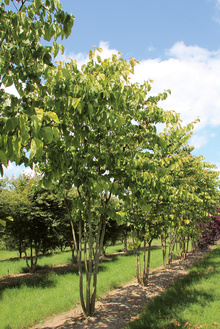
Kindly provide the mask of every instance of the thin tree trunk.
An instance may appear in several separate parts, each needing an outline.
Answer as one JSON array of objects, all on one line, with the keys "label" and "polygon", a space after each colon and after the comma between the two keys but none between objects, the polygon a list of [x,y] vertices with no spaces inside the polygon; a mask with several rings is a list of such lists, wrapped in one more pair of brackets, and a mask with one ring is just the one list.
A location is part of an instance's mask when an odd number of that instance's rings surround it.
[{"label": "thin tree trunk", "polygon": [[136,254],[137,258],[136,259],[136,263],[137,279],[139,284],[141,284],[141,271],[140,256],[140,246],[138,246],[138,248],[136,250]]},{"label": "thin tree trunk", "polygon": [[[93,288],[91,300],[91,315],[93,315],[95,308],[95,303],[97,288],[97,277],[99,261],[99,258],[101,254],[101,250],[103,249],[103,244],[106,226],[106,215],[104,214],[105,215],[101,215],[99,228],[96,240],[96,251],[94,268],[93,283]],[[106,204],[107,206],[107,202],[106,200]]]},{"label": "thin tree trunk", "polygon": [[168,261],[168,265],[169,269],[171,268],[173,255],[174,239],[174,234],[172,233],[171,226],[169,229],[169,252]]},{"label": "thin tree trunk", "polygon": [[28,256],[25,248],[23,248],[25,254],[25,258],[26,264],[28,268],[29,272],[31,272],[31,268],[28,261]]},{"label": "thin tree trunk", "polygon": [[146,271],[146,240],[144,239],[143,254],[143,283],[145,281]]},{"label": "thin tree trunk", "polygon": [[31,271],[33,271],[33,253],[32,240],[30,243],[30,257],[31,265],[30,268],[31,266]]},{"label": "thin tree trunk", "polygon": [[88,194],[88,223],[89,241],[89,250],[88,269],[88,275],[86,285],[86,310],[87,316],[90,316],[91,314],[90,294],[90,288],[92,276],[93,268],[93,234],[92,230],[91,213],[91,202],[89,192]]},{"label": "thin tree trunk", "polygon": [[166,255],[166,238],[165,234],[162,233],[161,236],[161,242],[162,250],[163,264],[165,270],[167,268]]},{"label": "thin tree trunk", "polygon": [[187,254],[189,250],[189,246],[190,238],[188,235],[187,240],[186,248],[186,252]]},{"label": "thin tree trunk", "polygon": [[127,252],[127,231],[124,235],[124,252]]},{"label": "thin tree trunk", "polygon": [[182,259],[186,259],[186,247],[185,240],[185,236],[181,238],[181,246],[182,244],[181,257]]},{"label": "thin tree trunk", "polygon": [[79,283],[80,299],[82,310],[85,317],[87,317],[86,313],[86,309],[84,300],[83,291],[83,284],[82,265],[82,247],[81,243],[82,239],[82,219],[81,210],[79,213],[79,250],[78,247],[77,242],[75,229],[73,224],[72,213],[71,215],[71,210],[69,209],[67,199],[64,200],[66,205],[70,221],[73,238],[74,243],[76,252],[77,261],[79,278]]},{"label": "thin tree trunk", "polygon": [[147,264],[147,268],[145,274],[144,280],[143,281],[143,285],[146,286],[147,286],[147,285],[149,281],[150,266],[150,262],[151,250],[152,239],[151,239],[148,244],[148,253]]}]

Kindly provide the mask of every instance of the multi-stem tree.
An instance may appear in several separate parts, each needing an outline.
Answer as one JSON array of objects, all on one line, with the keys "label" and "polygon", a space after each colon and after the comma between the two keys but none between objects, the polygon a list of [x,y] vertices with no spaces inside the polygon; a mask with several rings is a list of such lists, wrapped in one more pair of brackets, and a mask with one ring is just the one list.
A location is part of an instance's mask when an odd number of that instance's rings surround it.
[{"label": "multi-stem tree", "polygon": [[[116,55],[109,59],[102,60],[100,54],[95,58],[95,51],[90,51],[90,61],[79,70],[75,61],[59,64],[56,70],[51,68],[49,78],[45,83],[48,93],[44,98],[33,93],[33,102],[41,102],[42,110],[39,116],[36,131],[38,135],[31,146],[30,161],[41,163],[39,167],[43,171],[45,183],[52,180],[57,180],[59,186],[68,191],[72,186],[76,187],[78,194],[74,199],[73,206],[68,201],[68,192],[66,196],[66,202],[71,220],[79,273],[81,301],[83,311],[86,316],[94,314],[99,257],[102,249],[107,216],[115,218],[115,211],[109,204],[112,195],[116,195],[120,198],[124,198],[124,192],[128,185],[126,178],[130,176],[136,166],[135,159],[144,147],[150,150],[158,139],[156,134],[155,123],[170,120],[176,121],[176,117],[170,112],[166,112],[157,106],[157,102],[166,97],[166,93],[148,99],[147,94],[151,84],[147,81],[142,85],[130,83],[129,76],[132,72],[136,62],[133,58],[128,62]],[[83,251],[85,258],[86,284],[86,296],[84,301],[83,290],[83,282],[82,255]],[[41,119],[49,113],[54,112],[49,125]],[[77,242],[76,226],[79,230],[79,239]],[[72,215],[73,208],[75,212],[74,219]],[[84,243],[84,250],[82,250],[82,239]]]}]

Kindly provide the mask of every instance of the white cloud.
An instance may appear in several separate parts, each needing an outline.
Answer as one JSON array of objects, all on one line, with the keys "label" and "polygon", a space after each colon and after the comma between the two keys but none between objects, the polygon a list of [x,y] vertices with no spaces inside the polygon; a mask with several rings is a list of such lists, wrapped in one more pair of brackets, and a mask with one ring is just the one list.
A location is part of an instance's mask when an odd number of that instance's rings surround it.
[{"label": "white cloud", "polygon": [[220,175],[220,162],[218,162],[215,164],[217,168],[216,171],[218,171]]},{"label": "white cloud", "polygon": [[194,148],[198,150],[199,149],[204,146],[208,144],[208,137],[204,135],[201,136],[197,135],[193,135],[190,140],[190,145],[193,146],[194,146]]},{"label": "white cloud", "polygon": [[30,167],[26,168],[22,165],[20,166],[16,166],[14,162],[13,163],[9,162],[9,164],[7,168],[3,166],[4,172],[4,176],[2,177],[10,177],[12,176],[17,177],[21,174],[23,173],[27,175],[34,176],[34,169],[33,171]]},{"label": "white cloud", "polygon": [[165,89],[171,89],[172,95],[164,102],[160,105],[165,109],[171,109],[181,114],[182,120],[186,123],[193,121],[198,117],[200,118],[200,124],[197,124],[195,130],[203,129],[207,124],[214,126],[220,125],[220,78],[220,51],[215,52],[211,52],[206,49],[195,46],[187,46],[182,42],[178,42],[166,53],[171,57],[167,60],[155,59],[142,60],[135,70],[135,80],[141,82],[149,78],[153,79],[155,82],[152,86],[152,90],[151,94],[155,94],[161,92]]}]

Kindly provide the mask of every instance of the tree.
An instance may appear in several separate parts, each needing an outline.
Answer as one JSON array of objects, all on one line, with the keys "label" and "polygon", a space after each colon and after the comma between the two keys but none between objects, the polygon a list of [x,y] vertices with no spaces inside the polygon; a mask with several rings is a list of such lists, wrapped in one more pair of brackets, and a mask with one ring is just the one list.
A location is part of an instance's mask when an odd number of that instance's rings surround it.
[{"label": "tree", "polygon": [[[10,179],[8,186],[4,190],[1,197],[1,207],[0,212],[6,216],[9,216],[13,218],[13,222],[7,222],[4,237],[6,246],[19,249],[20,257],[23,251],[24,252],[27,266],[30,272],[34,272],[37,264],[39,253],[55,249],[59,244],[59,233],[60,223],[62,223],[66,215],[66,209],[61,200],[57,198],[56,194],[50,190],[46,190],[39,186],[39,179],[30,177],[25,175],[22,175],[17,178]],[[28,255],[28,250],[30,250],[30,255]],[[69,226],[69,230],[71,233],[70,226]]]},{"label": "tree", "polygon": [[[124,197],[125,180],[131,173],[135,158],[143,147],[150,149],[157,140],[155,132],[155,123],[170,120],[176,121],[176,117],[170,112],[165,112],[156,105],[159,100],[166,98],[166,93],[147,99],[146,95],[150,89],[150,84],[147,80],[143,85],[133,84],[129,81],[129,76],[137,62],[133,59],[128,62],[114,54],[111,59],[102,60],[99,54],[94,58],[95,50],[89,52],[90,61],[79,70],[75,61],[60,63],[56,69],[52,68],[48,70],[48,78],[45,83],[48,93],[43,99],[40,93],[37,99],[41,102],[43,116],[53,109],[54,119],[49,124],[39,121],[38,135],[42,138],[34,144],[40,145],[45,141],[44,147],[31,148],[31,155],[30,160],[34,163],[39,162],[39,168],[43,173],[45,186],[53,180],[58,181],[59,189],[63,189],[71,221],[79,271],[81,302],[85,317],[94,314],[99,257],[102,250],[107,217],[114,219],[116,213],[109,203],[112,195],[117,195],[120,199]],[[83,240],[84,246],[86,281],[86,296],[85,301],[83,296],[82,245]],[[69,191],[72,186],[76,187],[78,195],[74,199],[73,204],[69,203],[65,190]],[[79,228],[79,238],[77,243],[76,228]],[[133,120],[139,123],[134,125]]]},{"label": "tree", "polygon": [[[45,91],[44,80],[47,79],[47,67],[53,67],[52,60],[52,56],[56,56],[59,50],[64,51],[64,47],[56,42],[57,38],[66,38],[70,34],[74,19],[73,15],[64,12],[58,0],[35,0],[31,1],[23,0],[13,1],[6,0],[1,2],[0,7],[0,112],[0,171],[3,176],[3,164],[6,168],[9,160],[14,161],[18,164],[23,163],[28,166],[29,153],[25,152],[37,146],[37,129],[39,116],[41,120],[49,123],[54,114],[48,113],[43,117],[38,103],[33,101],[29,96],[29,93],[34,93],[39,89],[44,95]],[[13,84],[20,96],[11,95],[6,92],[4,87],[8,87]],[[41,45],[41,39],[49,41],[54,38],[53,45],[45,46]],[[14,5],[16,9],[13,11],[7,8],[8,4]]]},{"label": "tree", "polygon": [[199,224],[199,228],[201,231],[200,235],[197,242],[198,243],[198,247],[202,249],[203,248],[207,248],[208,246],[209,245],[213,245],[220,237],[220,208],[216,207],[216,214],[209,216],[209,218],[206,218],[203,222]]},{"label": "tree", "polygon": [[16,179],[13,178],[8,181],[6,186],[3,190],[1,194],[1,207],[0,211],[2,216],[6,217],[10,217],[14,220],[10,222],[7,221],[6,226],[4,238],[7,247],[17,248],[21,257],[23,251],[23,244],[25,240],[27,228],[26,222],[28,215],[31,211],[31,201],[33,194],[32,186],[35,180],[25,175],[23,175]]}]

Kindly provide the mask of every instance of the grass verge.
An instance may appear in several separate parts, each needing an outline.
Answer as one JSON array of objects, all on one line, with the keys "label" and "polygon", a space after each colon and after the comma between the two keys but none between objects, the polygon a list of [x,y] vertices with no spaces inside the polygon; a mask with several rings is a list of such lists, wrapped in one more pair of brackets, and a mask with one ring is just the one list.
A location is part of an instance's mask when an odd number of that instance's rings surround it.
[{"label": "grass verge", "polygon": [[149,303],[140,316],[140,318],[128,324],[124,329],[171,329],[182,328],[186,329],[207,328],[220,328],[220,246],[214,250],[201,262],[200,262],[193,267],[188,275],[179,280],[169,289],[162,295],[157,297]]}]

